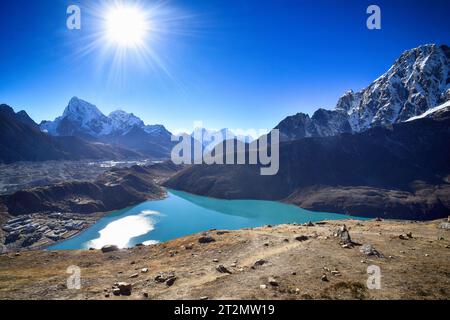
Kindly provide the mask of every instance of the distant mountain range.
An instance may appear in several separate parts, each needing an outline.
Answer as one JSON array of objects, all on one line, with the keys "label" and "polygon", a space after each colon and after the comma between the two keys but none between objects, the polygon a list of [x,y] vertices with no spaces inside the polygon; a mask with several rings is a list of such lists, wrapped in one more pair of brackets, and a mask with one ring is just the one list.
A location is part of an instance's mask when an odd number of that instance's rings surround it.
[{"label": "distant mountain range", "polygon": [[363,216],[408,219],[434,219],[449,216],[450,210],[450,103],[447,106],[416,120],[385,126],[378,126],[356,134],[344,134],[328,137],[307,138],[282,143],[280,147],[280,172],[274,176],[260,176],[260,165],[197,165],[187,168],[170,179],[165,185],[169,188],[217,198],[236,199],[282,200],[299,205],[302,208],[326,212],[333,212]]},{"label": "distant mountain range", "polygon": [[260,176],[260,166],[250,165],[196,165],[184,170],[165,183],[168,187],[197,194],[226,199],[248,199],[281,200],[298,205],[306,209],[376,217],[411,219],[432,219],[444,217],[450,214],[450,49],[446,46],[426,45],[405,52],[386,73],[361,92],[349,92],[340,99],[335,110],[320,109],[311,117],[301,113],[283,120],[276,128],[280,130],[280,172],[274,176]]},{"label": "distant mountain range", "polygon": [[418,47],[403,53],[389,70],[366,88],[358,92],[349,91],[340,98],[334,110],[318,109],[312,117],[302,113],[286,118],[276,128],[280,130],[282,141],[292,141],[307,137],[320,137],[331,136],[343,133],[358,133],[377,126],[399,123],[407,120],[412,117],[421,115],[428,110],[450,100],[450,79],[449,74],[450,48],[445,45],[437,45],[431,44]]},{"label": "distant mountain range", "polygon": [[28,115],[24,110],[17,113],[10,107],[6,105],[0,105],[0,162],[9,163],[19,161],[71,160],[88,159],[120,159],[139,158],[139,154],[131,150],[102,143],[94,143],[75,136],[57,137],[53,137],[40,131],[39,127]]},{"label": "distant mountain range", "polygon": [[136,151],[144,156],[159,159],[166,159],[170,157],[170,153],[174,144],[171,140],[172,135],[163,125],[145,125],[143,121],[133,114],[120,110],[112,112],[109,116],[105,116],[96,106],[74,96],[70,101],[68,105],[61,116],[52,121],[43,121],[40,125],[41,130],[48,133],[53,136],[73,136],[82,138],[91,141],[96,141],[104,143],[116,145]]}]

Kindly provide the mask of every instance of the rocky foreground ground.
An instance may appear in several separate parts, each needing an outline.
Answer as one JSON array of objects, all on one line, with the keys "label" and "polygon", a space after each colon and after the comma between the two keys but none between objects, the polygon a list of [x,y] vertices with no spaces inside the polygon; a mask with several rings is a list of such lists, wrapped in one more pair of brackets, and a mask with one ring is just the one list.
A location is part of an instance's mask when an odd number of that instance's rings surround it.
[{"label": "rocky foreground ground", "polygon": [[[105,299],[109,300],[132,299],[448,299],[450,295],[450,234],[448,222],[443,220],[431,222],[349,221],[342,222],[328,222],[312,225],[284,225],[234,231],[211,230],[204,234],[199,234],[152,246],[140,246],[130,249],[120,250],[62,251],[33,251],[0,255],[0,299]],[[381,273],[381,289],[369,289],[366,284],[369,277],[367,270],[370,265],[379,266]],[[78,266],[81,271],[81,289],[67,289],[67,280],[70,275],[66,270],[71,266]]]}]

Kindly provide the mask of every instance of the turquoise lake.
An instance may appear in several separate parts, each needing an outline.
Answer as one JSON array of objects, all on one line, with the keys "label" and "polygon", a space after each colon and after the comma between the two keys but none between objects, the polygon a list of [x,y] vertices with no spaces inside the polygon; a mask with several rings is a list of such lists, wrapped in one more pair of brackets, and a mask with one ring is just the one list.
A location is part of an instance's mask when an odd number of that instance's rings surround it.
[{"label": "turquoise lake", "polygon": [[310,221],[337,220],[348,219],[349,216],[338,214],[307,211],[292,205],[268,201],[244,200],[221,200],[198,196],[169,189],[167,198],[155,201],[148,201],[132,207],[116,211],[102,218],[95,224],[78,235],[72,238],[48,248],[50,250],[70,250],[96,248],[100,248],[107,244],[113,244],[122,248],[131,247],[140,243],[151,244],[162,242],[212,229],[234,230],[243,228],[264,226],[268,224],[303,223]]}]

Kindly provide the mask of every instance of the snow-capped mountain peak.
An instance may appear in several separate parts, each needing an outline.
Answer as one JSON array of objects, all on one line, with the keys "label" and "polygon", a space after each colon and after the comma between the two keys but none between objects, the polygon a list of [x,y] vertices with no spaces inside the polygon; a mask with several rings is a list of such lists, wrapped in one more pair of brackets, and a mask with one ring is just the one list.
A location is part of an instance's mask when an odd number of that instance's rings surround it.
[{"label": "snow-capped mountain peak", "polygon": [[406,51],[395,61],[391,68],[366,88],[358,92],[348,91],[340,98],[334,110],[319,110],[311,117],[301,114],[287,118],[278,125],[283,140],[294,140],[306,137],[327,136],[343,133],[354,133],[363,131],[375,126],[391,124],[406,121],[450,100],[450,48],[445,45],[428,44]]},{"label": "snow-capped mountain peak", "polygon": [[43,121],[40,126],[41,130],[47,132],[52,135],[59,136],[78,136],[96,138],[103,138],[109,136],[118,136],[125,135],[135,128],[140,129],[144,134],[163,135],[168,136],[167,131],[162,125],[147,125],[138,117],[132,113],[128,113],[122,110],[117,110],[106,116],[94,105],[76,97],[73,97],[64,111],[62,116],[57,118],[53,121]]},{"label": "snow-capped mountain peak", "polygon": [[82,123],[87,123],[95,119],[103,118],[105,117],[102,113],[96,106],[78,98],[77,97],[73,97],[64,111],[62,118],[66,118],[79,119]]},{"label": "snow-capped mountain peak", "polygon": [[450,59],[450,48],[444,45],[439,46],[432,44],[418,47],[404,52],[395,62],[391,68],[368,87],[356,93],[349,91],[339,100],[336,109],[346,111],[349,117],[349,121],[353,131],[358,132],[374,126],[402,122],[414,116],[419,115],[432,108],[450,99],[449,63]]},{"label": "snow-capped mountain peak", "polygon": [[142,128],[146,126],[143,121],[132,113],[128,113],[122,110],[117,110],[113,112],[108,116],[110,122],[110,128],[109,132],[120,132],[124,134],[128,133],[133,127],[137,127]]}]

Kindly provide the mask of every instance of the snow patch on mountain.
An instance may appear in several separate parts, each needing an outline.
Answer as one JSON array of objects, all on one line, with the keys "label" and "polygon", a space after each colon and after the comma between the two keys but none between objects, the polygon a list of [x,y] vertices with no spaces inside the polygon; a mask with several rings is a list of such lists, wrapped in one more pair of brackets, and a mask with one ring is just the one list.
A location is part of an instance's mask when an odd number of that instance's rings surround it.
[{"label": "snow patch on mountain", "polygon": [[447,102],[443,104],[433,108],[418,116],[411,117],[410,119],[409,119],[405,121],[408,122],[420,119],[427,118],[438,112],[443,110],[448,109],[450,110],[450,101],[447,101]]}]

